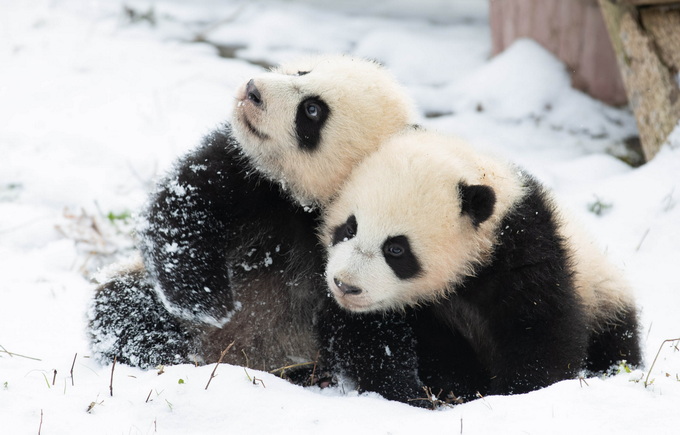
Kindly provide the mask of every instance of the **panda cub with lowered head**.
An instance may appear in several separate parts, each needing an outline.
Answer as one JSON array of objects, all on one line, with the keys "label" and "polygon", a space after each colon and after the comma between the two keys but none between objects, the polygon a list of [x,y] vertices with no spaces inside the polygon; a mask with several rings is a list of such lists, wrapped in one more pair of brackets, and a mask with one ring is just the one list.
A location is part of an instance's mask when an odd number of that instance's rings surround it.
[{"label": "panda cub with lowered head", "polygon": [[124,268],[97,289],[90,313],[90,335],[94,353],[100,361],[117,360],[142,367],[187,362],[214,362],[230,341],[236,343],[223,362],[267,370],[315,359],[318,347],[314,335],[313,319],[324,298],[324,251],[318,240],[319,207],[328,202],[355,165],[389,136],[403,130],[416,116],[408,95],[387,70],[371,61],[344,56],[328,55],[295,60],[244,82],[237,92],[232,122],[210,134],[196,150],[179,160],[172,171],[159,183],[144,212],[139,232],[143,263]]},{"label": "panda cub with lowered head", "polygon": [[356,168],[334,202],[324,211],[323,238],[328,247],[327,283],[339,307],[328,307],[319,323],[323,354],[335,371],[356,382],[360,390],[377,392],[389,399],[427,406],[425,386],[442,400],[468,400],[478,395],[524,393],[577,375],[582,369],[601,373],[623,359],[633,366],[641,364],[636,307],[627,284],[591,243],[558,210],[549,193],[534,178],[518,168],[475,151],[453,138],[424,131],[415,130],[395,136]]}]

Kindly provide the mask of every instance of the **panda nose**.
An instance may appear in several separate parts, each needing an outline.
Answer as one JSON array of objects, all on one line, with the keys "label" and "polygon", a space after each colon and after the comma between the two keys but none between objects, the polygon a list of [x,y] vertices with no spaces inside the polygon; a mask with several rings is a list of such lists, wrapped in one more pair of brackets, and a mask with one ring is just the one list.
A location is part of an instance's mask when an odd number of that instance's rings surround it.
[{"label": "panda nose", "polygon": [[334,278],[334,282],[338,289],[345,295],[357,295],[363,292],[361,288],[344,283],[336,278]]},{"label": "panda nose", "polygon": [[251,79],[246,86],[246,95],[248,100],[252,102],[256,106],[261,106],[263,102],[262,103],[262,98],[260,92],[255,85],[254,80],[255,79]]}]

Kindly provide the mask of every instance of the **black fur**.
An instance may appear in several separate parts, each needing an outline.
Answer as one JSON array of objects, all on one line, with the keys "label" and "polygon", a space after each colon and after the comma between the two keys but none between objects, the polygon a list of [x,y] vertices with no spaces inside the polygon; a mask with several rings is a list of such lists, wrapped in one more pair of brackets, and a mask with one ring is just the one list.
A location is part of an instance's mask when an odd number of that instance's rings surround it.
[{"label": "black fur", "polygon": [[[263,177],[241,153],[231,133],[231,126],[227,125],[206,138],[200,147],[179,161],[173,173],[160,183],[144,215],[146,223],[140,230],[140,245],[149,275],[119,277],[104,286],[95,296],[93,320],[90,326],[95,349],[102,349],[97,336],[114,336],[117,342],[112,345],[119,358],[144,366],[190,360],[188,352],[196,352],[209,363],[231,339],[201,323],[207,318],[220,319],[233,315],[243,317],[244,327],[257,329],[257,325],[246,323],[247,314],[266,316],[268,324],[277,325],[277,315],[285,327],[312,330],[312,317],[322,295],[323,254],[316,236],[318,212],[305,210],[291,199],[278,185]],[[154,286],[171,305],[183,311],[169,313],[151,290]],[[243,307],[236,303],[250,299],[252,292],[267,292],[258,296],[262,302]],[[184,346],[174,346],[166,337],[189,337]],[[240,338],[244,340],[261,335],[258,331],[242,331]],[[201,330],[198,334],[189,331],[189,326]],[[195,349],[195,342],[201,342],[201,349]]]},{"label": "black fur", "polygon": [[590,371],[594,373],[605,373],[614,365],[624,360],[632,367],[641,366],[642,360],[641,350],[638,344],[638,320],[636,310],[628,309],[615,320],[606,325],[601,325],[601,329],[593,331],[590,339],[588,351],[589,356],[586,367]]},{"label": "black fur", "polygon": [[340,242],[346,240],[352,239],[357,233],[358,229],[356,217],[353,215],[351,215],[344,224],[340,225],[334,229],[333,234],[332,244],[335,245]]},{"label": "black fur", "polygon": [[420,274],[422,270],[420,263],[411,249],[408,237],[404,235],[399,235],[387,239],[384,243],[382,249],[385,260],[397,277],[403,280],[412,278]]},{"label": "black fur", "polygon": [[475,227],[488,219],[492,215],[496,200],[495,192],[489,186],[481,185],[468,185],[462,182],[458,185],[461,198],[461,213],[470,216]]},{"label": "black fur", "polygon": [[[317,252],[315,230],[317,224],[318,212],[306,212],[289,197],[279,186],[260,175],[242,155],[228,127],[208,137],[199,149],[182,160],[172,176],[160,184],[160,189],[152,199],[145,216],[149,224],[141,232],[141,246],[147,267],[171,303],[188,308],[197,316],[209,314],[216,318],[224,317],[233,307],[232,292],[228,291],[232,275],[240,276],[251,275],[252,279],[261,275],[269,257],[277,270],[284,264],[301,260],[296,249],[301,248],[302,253]],[[165,249],[169,245],[176,248]]]},{"label": "black fur", "polygon": [[296,133],[300,147],[307,151],[313,151],[318,147],[321,142],[321,138],[322,130],[330,114],[330,108],[320,97],[309,97],[302,101],[298,106],[296,117]]},{"label": "black fur", "polygon": [[97,291],[92,309],[93,313],[89,329],[94,348],[100,350],[96,356],[100,361],[112,361],[115,357],[119,362],[135,366],[152,367],[165,364],[174,364],[186,362],[188,355],[195,351],[195,332],[181,320],[167,312],[164,308],[147,275],[141,271],[131,271],[100,287]]},{"label": "black fur", "polygon": [[[559,235],[553,207],[542,188],[535,180],[526,176],[527,194],[498,227],[498,244],[489,265],[481,267],[447,298],[417,307],[409,307],[403,312],[355,314],[336,308],[326,310],[319,322],[323,354],[336,370],[357,381],[361,390],[375,391],[388,398],[426,406],[424,401],[409,402],[423,396],[421,389],[428,386],[434,394],[442,393],[441,399],[470,399],[478,395],[524,393],[574,376],[585,367],[602,367],[624,357],[632,364],[640,364],[640,353],[637,333],[637,321],[633,312],[619,324],[594,336],[587,323],[587,316],[574,288],[570,260],[565,249],[565,241]],[[487,198],[482,203],[489,203],[486,192],[476,190]]]},{"label": "black fur", "polygon": [[346,376],[356,383],[359,390],[377,392],[387,399],[410,403],[414,405],[427,406],[427,401],[411,400],[426,397],[417,373],[418,364],[417,343],[414,331],[407,316],[394,312],[357,314],[344,310],[329,298],[321,311],[317,330],[322,344],[321,353],[322,361],[337,375]]}]

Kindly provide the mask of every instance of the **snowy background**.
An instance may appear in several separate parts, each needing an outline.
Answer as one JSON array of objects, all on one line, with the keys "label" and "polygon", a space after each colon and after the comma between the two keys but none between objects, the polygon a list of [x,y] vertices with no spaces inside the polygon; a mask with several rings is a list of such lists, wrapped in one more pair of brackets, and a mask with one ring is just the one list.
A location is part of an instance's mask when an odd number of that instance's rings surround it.
[{"label": "snowy background", "polygon": [[[680,353],[677,342],[661,344],[680,335],[680,126],[652,162],[634,169],[615,156],[625,156],[624,140],[637,133],[631,112],[608,107],[570,88],[565,66],[534,43],[522,40],[492,60],[485,0],[409,2],[402,0],[368,2],[353,0],[336,7],[332,1],[250,2],[160,0],[153,2],[106,0],[17,1],[0,1],[0,431],[4,434],[187,434],[357,433],[378,434],[446,433],[451,434],[680,434]],[[89,358],[85,319],[97,272],[104,266],[133,255],[132,220],[154,182],[178,156],[195,146],[203,135],[230,116],[234,87],[268,65],[308,52],[345,52],[378,59],[394,71],[418,103],[426,126],[462,136],[480,148],[514,158],[550,186],[582,222],[632,282],[641,308],[646,368],[603,379],[569,380],[527,395],[486,398],[433,412],[338,388],[300,388],[261,372],[221,364],[207,391],[205,387],[213,368],[187,365],[144,371],[120,365],[102,367]]]}]

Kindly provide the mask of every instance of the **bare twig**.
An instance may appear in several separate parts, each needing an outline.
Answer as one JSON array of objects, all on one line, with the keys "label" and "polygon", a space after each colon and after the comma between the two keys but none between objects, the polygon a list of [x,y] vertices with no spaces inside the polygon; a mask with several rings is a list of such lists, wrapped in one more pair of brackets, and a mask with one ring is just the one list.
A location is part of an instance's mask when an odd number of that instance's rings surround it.
[{"label": "bare twig", "polygon": [[77,353],[75,353],[74,357],[70,371],[71,380],[72,382],[72,386],[74,386],[74,380],[73,373],[76,360],[77,356]]},{"label": "bare twig", "polygon": [[151,389],[146,399],[145,403],[148,403],[150,399],[150,397],[153,391],[153,389]]},{"label": "bare twig", "polygon": [[251,377],[247,371],[247,367],[243,367],[246,376],[250,382],[252,382],[253,385],[258,385],[258,381],[265,389],[266,387],[262,379],[256,378],[254,375],[251,379]]},{"label": "bare twig", "polygon": [[676,341],[680,341],[680,338],[676,338],[674,339],[667,339],[662,342],[652,363],[652,364],[649,369],[644,383],[645,389],[649,384],[650,386],[649,380],[652,370],[656,362],[663,347],[666,343],[671,343]]},{"label": "bare twig", "polygon": [[38,435],[41,435],[41,431],[43,422],[43,411],[41,408],[40,415],[40,422],[39,426]]},{"label": "bare twig", "polygon": [[424,401],[429,402],[430,408],[434,410],[439,406],[447,406],[451,407],[456,404],[463,403],[462,399],[461,399],[451,392],[443,399],[439,399],[444,391],[440,389],[437,395],[434,395],[430,387],[425,386],[423,389],[425,393],[425,397],[416,398],[412,399],[408,399],[408,401]]},{"label": "bare twig", "polygon": [[253,378],[252,383],[257,386],[258,382],[265,388],[266,388],[266,386],[263,381],[264,380],[254,377]]},{"label": "bare twig", "polygon": [[56,381],[57,371],[55,368],[53,372],[53,377],[52,386],[54,386]]},{"label": "bare twig", "polygon": [[113,384],[114,372],[117,360],[117,356],[114,356],[114,358],[112,366],[110,384],[109,389],[110,387],[110,394],[112,398],[113,396]]},{"label": "bare twig", "polygon": [[223,359],[226,354],[235,343],[235,341],[232,341],[221,353],[221,354],[216,364],[206,385],[205,390],[207,390],[212,380],[215,376],[215,371],[216,373],[217,368],[221,363]]}]

